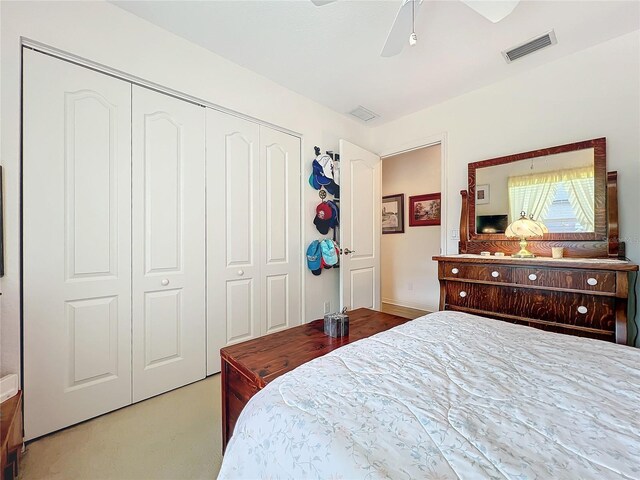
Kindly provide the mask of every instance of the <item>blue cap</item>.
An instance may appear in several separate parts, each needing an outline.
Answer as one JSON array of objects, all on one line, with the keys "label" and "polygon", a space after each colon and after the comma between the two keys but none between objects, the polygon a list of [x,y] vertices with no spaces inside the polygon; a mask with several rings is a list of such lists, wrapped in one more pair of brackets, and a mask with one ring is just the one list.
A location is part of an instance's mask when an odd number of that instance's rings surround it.
[{"label": "blue cap", "polygon": [[339,225],[339,208],[335,202],[331,200],[329,200],[326,202],[333,212],[333,216],[331,218],[331,223],[329,227],[334,228]]},{"label": "blue cap", "polygon": [[322,256],[322,249],[318,240],[313,240],[310,244],[307,249],[306,256],[307,254],[307,263],[308,267],[314,275],[320,275],[322,270],[321,266]]},{"label": "blue cap", "polygon": [[321,187],[321,185],[317,182],[315,174],[312,173],[309,178],[309,183],[314,189],[319,190]]},{"label": "blue cap", "polygon": [[329,180],[329,182],[325,184],[326,183],[319,182],[322,184],[329,194],[333,195],[334,197],[339,198],[339,187],[333,180]]},{"label": "blue cap", "polygon": [[322,257],[327,265],[332,266],[336,265],[338,262],[338,257],[336,252],[336,248],[334,242],[330,239],[324,239],[321,243]]},{"label": "blue cap", "polygon": [[332,179],[325,176],[323,167],[319,164],[317,160],[312,161],[312,174],[315,182],[321,185],[325,185],[333,183]]}]

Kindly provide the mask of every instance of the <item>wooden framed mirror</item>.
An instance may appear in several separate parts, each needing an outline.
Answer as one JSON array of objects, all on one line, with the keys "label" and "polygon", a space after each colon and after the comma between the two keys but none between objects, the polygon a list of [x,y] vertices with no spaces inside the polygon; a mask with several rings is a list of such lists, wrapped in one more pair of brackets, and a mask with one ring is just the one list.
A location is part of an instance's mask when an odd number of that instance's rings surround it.
[{"label": "wooden framed mirror", "polygon": [[[617,256],[620,252],[610,245],[617,244],[617,192],[612,200],[609,194],[609,203],[616,203],[607,209],[608,185],[616,189],[616,175],[608,180],[606,161],[606,138],[599,138],[469,163],[468,168],[468,191],[463,193],[463,214],[461,220],[461,253],[478,253],[482,251],[508,251],[515,242],[503,234],[507,226],[519,217],[522,212],[545,224],[549,231],[543,237],[529,239],[529,245],[540,254],[547,256],[551,246],[563,246],[568,256]],[[611,229],[613,215],[615,226]]]}]

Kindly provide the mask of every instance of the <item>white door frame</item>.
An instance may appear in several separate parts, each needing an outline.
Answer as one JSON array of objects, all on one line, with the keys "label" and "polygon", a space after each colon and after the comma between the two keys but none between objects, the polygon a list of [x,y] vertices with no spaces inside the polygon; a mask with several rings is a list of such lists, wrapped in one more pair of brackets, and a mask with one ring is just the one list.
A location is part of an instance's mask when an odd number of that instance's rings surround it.
[{"label": "white door frame", "polygon": [[[440,253],[445,255],[447,248],[448,221],[447,212],[448,205],[447,190],[447,183],[446,183],[448,167],[447,156],[447,132],[441,133],[399,144],[392,144],[392,147],[388,147],[380,153],[381,160],[404,153],[440,144],[441,148],[440,164],[441,170],[441,226]],[[379,235],[382,236],[382,231]]]}]

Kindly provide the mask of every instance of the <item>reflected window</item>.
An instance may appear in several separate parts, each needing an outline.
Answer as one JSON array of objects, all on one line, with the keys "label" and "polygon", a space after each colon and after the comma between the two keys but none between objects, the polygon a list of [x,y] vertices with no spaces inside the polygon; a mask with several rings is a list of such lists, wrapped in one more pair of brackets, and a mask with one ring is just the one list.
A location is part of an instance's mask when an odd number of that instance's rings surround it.
[{"label": "reflected window", "polygon": [[[569,198],[569,192],[564,184],[560,183],[556,190],[555,197],[542,221],[548,229],[550,233],[577,232],[586,232],[590,231],[588,225],[583,225],[577,217],[576,213],[570,203]],[[591,231],[593,230],[593,226],[591,226]]]},{"label": "reflected window", "polygon": [[545,172],[508,178],[508,186],[510,223],[519,217],[521,211],[525,211],[529,215],[545,224],[551,233],[576,232],[589,232],[594,230],[594,171],[592,167],[570,169]]}]

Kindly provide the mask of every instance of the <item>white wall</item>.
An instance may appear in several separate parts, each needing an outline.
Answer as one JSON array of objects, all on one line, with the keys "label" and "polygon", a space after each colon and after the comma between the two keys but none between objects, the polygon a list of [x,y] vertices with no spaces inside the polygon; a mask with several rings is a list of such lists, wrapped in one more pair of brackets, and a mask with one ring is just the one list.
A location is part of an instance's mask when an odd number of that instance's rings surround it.
[{"label": "white wall", "polygon": [[447,253],[457,253],[457,241],[451,237],[451,229],[458,229],[461,202],[459,191],[467,188],[467,166],[470,162],[603,136],[607,138],[607,162],[609,170],[617,170],[619,174],[619,208],[622,239],[626,242],[628,257],[636,263],[640,262],[640,223],[637,218],[640,200],[640,33],[635,31],[537,68],[372,129],[371,136],[375,151],[384,151],[402,145],[420,144],[425,137],[446,133],[447,179],[442,191],[447,191],[446,205]]},{"label": "white wall", "polygon": [[439,300],[439,283],[437,277],[437,262],[432,261],[432,256],[440,254],[441,226],[429,226],[413,227],[409,226],[409,196],[440,192],[441,172],[441,149],[439,144],[383,159],[382,164],[382,196],[404,193],[405,233],[382,235],[381,246],[381,294],[383,302],[396,304],[429,311],[437,311]]},{"label": "white wall", "polygon": [[[367,136],[365,127],[277,84],[151,24],[108,3],[100,2],[16,2],[1,1],[0,5],[1,31],[1,156],[5,172],[6,275],[1,281],[2,298],[0,335],[1,339],[0,374],[19,371],[20,326],[19,319],[19,221],[20,63],[20,35],[157,83],[303,134],[303,177],[309,177],[314,144],[324,149],[337,149],[339,137],[366,147]],[[305,269],[306,320],[322,317],[324,301],[331,301],[332,309],[338,305],[338,278],[336,272],[327,271],[317,278]],[[308,186],[304,179],[305,243],[320,236],[312,223],[318,194]]]}]

